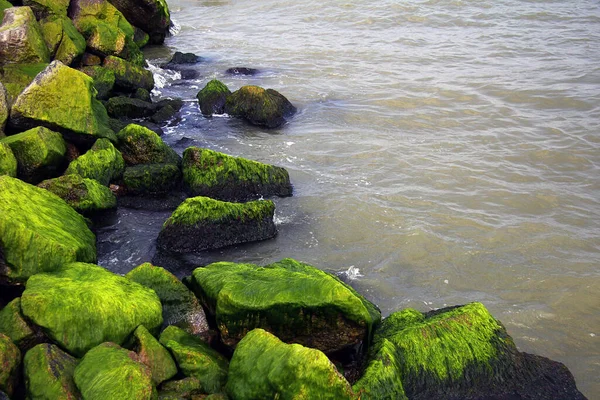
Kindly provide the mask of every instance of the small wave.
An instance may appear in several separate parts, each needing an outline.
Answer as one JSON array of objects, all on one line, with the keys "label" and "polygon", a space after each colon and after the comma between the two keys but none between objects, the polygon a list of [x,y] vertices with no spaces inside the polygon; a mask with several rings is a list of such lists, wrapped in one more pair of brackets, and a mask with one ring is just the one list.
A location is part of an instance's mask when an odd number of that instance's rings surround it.
[{"label": "small wave", "polygon": [[181,30],[181,25],[176,21],[172,19],[171,20],[171,24],[169,28],[169,33],[171,36],[175,36],[178,35]]},{"label": "small wave", "polygon": [[360,269],[352,265],[347,270],[340,273],[339,274],[340,277],[344,277],[350,280],[356,280],[360,278],[365,276],[360,273]]}]

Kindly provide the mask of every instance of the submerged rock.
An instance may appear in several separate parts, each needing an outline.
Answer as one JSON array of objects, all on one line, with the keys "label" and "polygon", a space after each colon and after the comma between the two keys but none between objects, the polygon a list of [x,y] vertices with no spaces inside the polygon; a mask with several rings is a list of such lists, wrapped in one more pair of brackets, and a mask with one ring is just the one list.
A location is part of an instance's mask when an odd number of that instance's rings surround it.
[{"label": "submerged rock", "polygon": [[245,67],[232,67],[234,68],[229,68],[225,71],[227,74],[234,75],[239,75],[252,76],[257,75],[261,72],[257,69]]},{"label": "submerged rock", "polygon": [[0,65],[12,63],[46,63],[50,61],[48,50],[44,41],[40,27],[30,7],[13,7],[4,10],[4,15],[0,29]]},{"label": "submerged rock", "polygon": [[272,89],[266,89],[256,86],[243,86],[228,97],[225,106],[225,112],[230,115],[243,118],[254,125],[263,126],[267,128],[276,128],[284,124],[287,118],[291,117],[296,112],[296,108],[282,95],[278,92]]},{"label": "submerged rock", "polygon": [[84,178],[77,174],[69,174],[53,179],[48,180],[41,182],[38,186],[55,194],[64,200],[77,211],[81,213],[91,213],[103,210],[116,208],[117,204],[116,198],[110,189],[93,179]]},{"label": "submerged rock", "polygon": [[84,178],[94,179],[103,185],[108,186],[110,182],[121,177],[125,168],[125,163],[122,155],[113,145],[108,139],[99,139],[94,144],[91,149],[71,162],[64,174],[77,174]]},{"label": "submerged rock", "polygon": [[216,249],[237,244],[263,240],[273,238],[277,232],[273,219],[275,208],[273,201],[253,201],[245,203],[232,203],[224,202],[205,197],[194,197],[186,200],[178,207],[164,224],[157,240],[157,245],[160,249],[171,252],[180,253],[197,252],[210,249]]},{"label": "submerged rock", "polygon": [[201,111],[204,116],[210,116],[214,114],[223,114],[227,97],[232,94],[225,84],[215,79],[213,79],[207,83],[205,87],[197,94],[198,103]]},{"label": "submerged rock", "polygon": [[12,396],[12,395],[17,383],[19,374],[19,369],[21,362],[21,353],[17,346],[13,343],[9,337],[1,333],[0,334],[0,393],[5,392],[8,396]]},{"label": "submerged rock", "polygon": [[156,133],[145,127],[134,124],[129,124],[118,133],[119,147],[125,161],[128,165],[147,164],[158,164],[163,163],[181,165],[181,158],[175,151],[162,141],[162,140]]},{"label": "submerged rock", "polygon": [[4,143],[0,139],[0,175],[7,175],[13,177],[17,177],[17,161],[9,145]]},{"label": "submerged rock", "polygon": [[261,329],[253,329],[239,343],[232,357],[229,372],[226,388],[228,393],[236,400],[271,399],[329,399],[336,400],[356,398],[350,385],[325,355],[319,350],[308,348],[298,344],[286,344],[270,333]]},{"label": "submerged rock", "polygon": [[152,380],[155,386],[171,378],[177,374],[177,367],[168,350],[160,344],[144,326],[140,324],[133,334],[131,348],[138,356],[138,360],[150,368],[152,375]]},{"label": "submerged rock", "polygon": [[175,66],[183,64],[195,64],[202,61],[202,57],[196,55],[192,53],[184,53],[177,51],[173,54],[171,60],[164,66],[169,69],[171,66]]},{"label": "submerged rock", "polygon": [[77,388],[73,379],[75,368],[79,361],[53,344],[44,343],[36,346],[31,349],[25,354],[24,361],[24,375],[27,394],[29,399],[79,399],[81,396]]}]

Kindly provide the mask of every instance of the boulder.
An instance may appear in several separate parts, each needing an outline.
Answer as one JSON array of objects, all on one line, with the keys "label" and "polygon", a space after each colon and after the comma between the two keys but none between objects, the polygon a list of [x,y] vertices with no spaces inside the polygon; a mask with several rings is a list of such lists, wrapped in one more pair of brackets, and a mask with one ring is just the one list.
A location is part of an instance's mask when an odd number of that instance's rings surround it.
[{"label": "boulder", "polygon": [[234,67],[232,68],[228,68],[225,72],[230,75],[236,75],[253,76],[257,75],[261,72],[257,69],[245,67]]},{"label": "boulder", "polygon": [[138,360],[150,368],[152,376],[152,381],[156,386],[176,375],[178,371],[175,362],[166,348],[161,345],[142,324],[134,331],[131,341],[132,342],[130,347],[138,356]]},{"label": "boulder", "polygon": [[41,20],[40,23],[44,39],[47,45],[49,52],[53,59],[61,62],[66,65],[70,65],[82,56],[86,48],[86,42],[84,38],[78,31],[70,19],[65,16],[61,16],[51,15]]},{"label": "boulder", "polygon": [[228,203],[206,197],[187,198],[172,214],[165,222],[157,240],[157,247],[165,251],[177,253],[197,252],[212,249],[217,249],[233,245],[269,239],[276,236],[277,230],[273,221],[275,206],[273,202],[269,200],[243,203]]},{"label": "boulder", "polygon": [[123,177],[123,182],[128,194],[139,195],[149,195],[166,194],[181,184],[181,172],[178,166],[175,164],[161,163],[163,164],[141,164],[126,168]]},{"label": "boulder", "polygon": [[166,106],[159,108],[157,112],[152,115],[150,119],[153,122],[159,124],[163,124],[169,121],[174,118],[177,114],[177,110],[176,110],[170,105],[166,105]]},{"label": "boulder", "polygon": [[4,10],[4,17],[0,26],[0,65],[14,63],[46,63],[50,61],[48,50],[44,41],[40,27],[30,7],[13,7]]},{"label": "boulder", "polygon": [[43,336],[37,327],[31,325],[25,320],[21,310],[21,298],[17,297],[7,304],[0,312],[0,333],[4,334],[10,338],[22,351],[25,351],[43,340]]},{"label": "boulder", "polygon": [[116,208],[117,204],[116,198],[110,189],[93,179],[84,178],[77,174],[70,174],[41,182],[38,186],[55,194],[64,200],[78,212],[84,214]]},{"label": "boulder", "polygon": [[198,103],[201,111],[204,116],[210,116],[214,114],[223,114],[227,97],[231,95],[231,92],[224,83],[214,79],[207,83],[205,87],[197,94]]},{"label": "boulder", "polygon": [[374,327],[379,323],[381,316],[378,308],[336,277],[306,264],[290,259],[286,259],[263,267],[251,264],[238,264],[230,262],[218,262],[193,271],[190,284],[191,288],[207,310],[215,317],[224,344],[234,347],[253,328],[262,328],[274,334],[283,341],[297,343],[329,353],[359,344],[370,339]]},{"label": "boulder", "polygon": [[228,97],[225,106],[225,112],[232,116],[243,118],[254,125],[261,126],[268,128],[276,128],[284,124],[287,118],[291,117],[296,112],[296,108],[282,95],[278,92],[272,89],[266,89],[256,86],[243,86]]},{"label": "boulder", "polygon": [[92,66],[86,66],[79,69],[82,72],[89,76],[93,79],[93,85],[97,92],[97,99],[107,99],[112,91],[115,84],[115,76],[113,71],[102,67],[98,65]]},{"label": "boulder", "polygon": [[38,20],[40,20],[48,16],[52,16],[53,15],[67,17],[67,9],[69,6],[69,0],[23,0],[23,5],[31,8],[35,15]]},{"label": "boulder", "polygon": [[143,88],[150,91],[154,88],[154,78],[151,72],[141,67],[117,57],[109,56],[104,59],[103,66],[104,67],[112,71],[115,75],[115,85],[123,90],[133,92],[138,88]]},{"label": "boulder", "polygon": [[308,348],[298,344],[286,344],[270,333],[261,329],[253,329],[239,343],[231,360],[229,374],[226,386],[227,391],[231,397],[237,400],[270,399],[326,399],[337,400],[346,399],[351,400],[356,398],[350,385],[326,356],[319,350]]},{"label": "boulder", "polygon": [[6,0],[0,0],[0,22],[3,18],[4,14],[4,10],[8,9],[13,7],[13,4]]},{"label": "boulder", "polygon": [[0,67],[0,79],[6,90],[8,108],[8,112],[18,96],[33,80],[36,76],[49,65],[46,63],[36,63],[34,64],[8,64]]},{"label": "boulder", "polygon": [[9,145],[4,143],[0,139],[0,175],[7,175],[13,177],[17,177],[17,161]]},{"label": "boulder", "polygon": [[17,175],[19,178],[28,182],[37,183],[43,179],[58,175],[65,162],[66,144],[61,134],[43,127],[36,127],[24,132],[1,139],[0,142],[9,146],[17,161],[18,166]]},{"label": "boulder", "polygon": [[36,77],[33,82],[22,91],[12,107],[9,123],[18,129],[25,129],[37,126],[44,126],[67,135],[75,142],[92,143],[97,137],[105,137],[114,140],[115,136],[108,126],[108,116],[104,107],[95,97],[96,92],[93,86],[93,79],[81,72],[66,66],[59,61],[54,61]]},{"label": "boulder", "polygon": [[523,398],[548,399],[553,398],[584,399],[583,395],[576,389],[574,379],[564,365],[540,357],[518,352],[513,341],[500,322],[495,319],[481,303],[471,303],[464,306],[453,307],[432,311],[425,314],[413,309],[407,309],[394,313],[387,317],[376,331],[363,377],[354,386],[355,391],[362,394],[361,399],[398,399],[403,389],[409,399],[429,399],[433,398],[456,399],[493,399]]},{"label": "boulder", "polygon": [[116,118],[124,117],[129,118],[143,118],[152,116],[156,111],[156,105],[149,102],[134,98],[123,96],[116,97],[113,97],[108,100],[105,105],[108,113],[111,117]]},{"label": "boulder", "polygon": [[24,375],[27,394],[27,398],[32,399],[77,399],[81,398],[80,394],[76,386],[73,378],[75,369],[79,361],[53,344],[44,343],[36,346],[29,350],[25,355],[23,363],[24,367]]},{"label": "boulder", "polygon": [[202,61],[203,58],[192,53],[184,53],[177,51],[173,54],[171,60],[163,67],[170,68],[171,66],[195,64]]},{"label": "boulder", "polygon": [[126,399],[145,400],[155,399],[157,394],[152,382],[151,369],[139,361],[136,354],[110,342],[100,344],[87,352],[75,369],[74,380],[84,399],[89,400],[122,400]]},{"label": "boulder", "polygon": [[0,393],[5,392],[8,396],[12,395],[18,381],[19,369],[21,362],[21,353],[17,346],[13,343],[9,337],[1,333],[0,334]]},{"label": "boulder", "polygon": [[81,65],[84,66],[100,66],[102,63],[102,59],[97,55],[87,52],[85,52],[82,57],[81,61]]},{"label": "boulder", "polygon": [[137,88],[133,94],[132,93],[132,97],[138,99],[142,100],[146,102],[152,102],[151,95],[149,91],[145,89],[141,88]]},{"label": "boulder", "polygon": [[226,358],[213,349],[207,344],[197,337],[190,334],[174,326],[169,326],[164,330],[160,336],[160,343],[169,349],[173,355],[178,365],[181,372],[188,377],[195,377],[200,381],[202,388],[205,393],[220,393],[226,382],[229,363]]},{"label": "boulder", "polygon": [[3,247],[5,266],[0,266],[0,276],[4,276],[15,282],[24,282],[32,275],[46,271],[52,271],[67,263],[76,261],[95,262],[96,258],[95,235],[88,229],[85,219],[60,198],[45,190],[28,184],[8,176],[0,176],[0,241]]},{"label": "boulder", "polygon": [[70,163],[65,174],[77,174],[85,178],[94,179],[103,185],[108,186],[110,182],[121,177],[125,168],[125,163],[121,154],[108,139],[98,139],[91,149]]},{"label": "boulder", "polygon": [[9,111],[10,111],[8,99],[8,94],[4,85],[0,81],[0,139],[5,135],[4,131],[9,115]]},{"label": "boulder", "polygon": [[187,377],[179,380],[165,382],[160,386],[159,395],[159,400],[176,400],[187,399],[203,394],[202,385],[198,379],[194,377]]},{"label": "boulder", "polygon": [[197,336],[207,332],[209,328],[204,311],[198,300],[192,292],[174,275],[163,268],[155,266],[149,263],[144,263],[135,268],[125,275],[126,278],[145,286],[155,291],[161,302],[163,309],[162,313],[163,317],[163,327],[174,325],[191,334]]},{"label": "boulder", "polygon": [[117,133],[119,142],[118,146],[127,165],[150,164],[157,164],[166,163],[170,164],[181,165],[181,158],[175,151],[162,141],[162,140],[156,133],[145,127],[134,124],[130,124]]},{"label": "boulder", "polygon": [[162,44],[168,32],[171,23],[170,18],[170,14],[166,0],[110,0],[113,5],[123,13],[129,22],[149,34],[149,44]]},{"label": "boulder", "polygon": [[153,332],[157,332],[162,323],[162,306],[154,291],[96,265],[83,263],[71,263],[63,266],[51,273],[43,273],[32,276],[27,282],[26,289],[21,298],[23,314],[42,329],[55,342],[74,356],[81,357],[89,350],[101,343],[108,341],[122,344],[141,323]]},{"label": "boulder", "polygon": [[195,147],[188,147],[183,154],[183,163],[182,167],[184,183],[193,196],[205,196],[225,201],[243,201],[272,196],[291,196],[293,191],[288,172],[283,168],[246,159],[231,156],[207,149]]}]

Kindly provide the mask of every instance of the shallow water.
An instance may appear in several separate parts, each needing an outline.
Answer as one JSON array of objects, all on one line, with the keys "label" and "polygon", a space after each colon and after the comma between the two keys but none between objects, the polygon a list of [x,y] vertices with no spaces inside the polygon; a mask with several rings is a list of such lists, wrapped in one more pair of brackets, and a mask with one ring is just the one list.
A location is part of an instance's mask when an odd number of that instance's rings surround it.
[{"label": "shallow water", "polygon": [[[195,67],[201,77],[184,83],[167,74],[160,95],[186,98],[182,119],[165,128],[164,139],[179,151],[192,144],[283,166],[289,170],[295,189],[294,198],[276,199],[279,234],[275,240],[163,263],[175,265],[178,275],[188,275],[192,266],[223,259],[264,263],[291,256],[332,272],[361,271],[350,283],[380,306],[385,315],[407,306],[423,310],[480,300],[504,323],[520,349],[564,362],[575,375],[579,388],[591,399],[600,397],[600,123],[600,5],[587,0],[577,2],[496,0],[358,1],[227,1],[169,0],[169,5],[180,32],[167,39],[165,47],[148,49],[147,56],[155,66],[167,60],[174,51],[194,52],[206,59]],[[299,108],[299,113],[283,128],[269,132],[225,117],[202,118],[193,98],[211,78],[221,79],[233,90],[250,83],[279,90]],[[158,260],[153,242],[167,214],[121,209],[114,224],[99,231],[100,263],[123,273],[143,261]],[[240,66],[260,69],[258,76],[227,76],[225,69]]]}]

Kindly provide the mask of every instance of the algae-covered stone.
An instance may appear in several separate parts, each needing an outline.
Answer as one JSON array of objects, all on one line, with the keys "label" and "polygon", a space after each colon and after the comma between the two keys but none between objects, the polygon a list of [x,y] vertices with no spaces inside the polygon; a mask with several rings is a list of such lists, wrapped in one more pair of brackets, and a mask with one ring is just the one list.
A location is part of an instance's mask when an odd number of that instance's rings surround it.
[{"label": "algae-covered stone", "polygon": [[290,117],[296,112],[296,108],[282,95],[278,92],[272,89],[266,89],[256,86],[244,86],[227,97],[225,107],[225,112],[230,115],[243,118],[252,124],[269,128],[276,128],[282,125],[286,122],[286,118]]},{"label": "algae-covered stone", "polygon": [[155,399],[157,395],[156,390],[152,383],[152,377],[150,369],[139,361],[136,354],[120,347],[113,343],[102,343],[87,352],[75,369],[74,380],[84,399],[89,400],[122,400],[126,399],[145,400]]},{"label": "algae-covered stone", "polygon": [[253,329],[239,343],[232,357],[226,388],[231,397],[237,400],[270,399],[355,399],[354,394],[350,385],[325,355],[319,350],[308,348],[298,344],[286,344],[270,333],[261,329]]},{"label": "algae-covered stone", "polygon": [[171,378],[177,374],[177,367],[168,350],[160,344],[144,326],[140,325],[133,333],[132,346],[132,350],[136,352],[138,356],[138,360],[146,365],[151,369],[152,375],[152,380],[155,385],[158,385],[162,382]]},{"label": "algae-covered stone", "polygon": [[79,361],[53,344],[44,343],[36,346],[29,350],[25,355],[23,363],[24,369],[25,384],[27,392],[27,398],[33,400],[74,399],[79,399],[81,397],[73,379],[75,368]]},{"label": "algae-covered stone", "polygon": [[55,194],[64,200],[77,211],[81,213],[87,213],[116,208],[117,204],[116,198],[110,189],[97,181],[92,179],[84,178],[77,174],[70,174],[41,182],[38,186]]},{"label": "algae-covered stone", "polygon": [[36,183],[43,179],[57,175],[65,160],[66,144],[61,134],[42,127],[36,127],[24,132],[1,139],[0,142],[8,145],[11,149],[17,161],[18,167],[17,175],[23,180]]},{"label": "algae-covered stone", "polygon": [[162,308],[159,300],[154,291],[96,265],[81,263],[71,263],[63,266],[52,273],[37,274],[29,278],[21,300],[23,314],[43,329],[50,338],[74,356],[81,356],[94,346],[106,341],[110,341],[121,344],[141,323],[154,333],[162,325]]},{"label": "algae-covered stone", "polygon": [[206,85],[197,95],[197,97],[202,114],[206,116],[210,116],[214,114],[223,114],[226,100],[231,93],[225,84],[215,79],[209,81]]},{"label": "algae-covered stone", "polygon": [[379,323],[381,317],[378,308],[336,277],[306,264],[290,259],[286,259],[263,267],[251,264],[238,264],[230,262],[219,262],[194,270],[191,281],[191,288],[211,314],[215,315],[222,340],[226,345],[233,346],[249,331],[255,328],[267,329],[283,341],[298,343],[327,352],[339,350],[357,344],[370,337],[373,327]]},{"label": "algae-covered stone", "polygon": [[96,92],[93,86],[93,80],[84,73],[68,67],[59,61],[53,61],[45,70],[38,74],[32,83],[23,90],[16,100],[11,110],[10,124],[19,128],[29,128],[40,125],[64,133],[73,135],[72,140],[91,142],[98,137],[106,137],[114,140],[115,136],[108,126],[108,116],[104,107],[95,97]]},{"label": "algae-covered stone", "polygon": [[0,139],[5,135],[4,130],[6,126],[6,123],[8,119],[10,110],[9,108],[8,95],[7,91],[1,81],[0,83]]},{"label": "algae-covered stone", "polygon": [[41,20],[40,23],[45,42],[53,59],[58,60],[67,65],[69,65],[82,56],[86,48],[86,42],[83,36],[77,30],[72,21],[65,16],[61,16],[51,15]]},{"label": "algae-covered stone", "polygon": [[132,24],[149,34],[149,40],[151,44],[162,44],[168,32],[170,24],[170,14],[166,0],[110,0],[125,16]]},{"label": "algae-covered stone", "polygon": [[31,347],[37,342],[41,340],[41,336],[37,330],[32,328],[22,315],[21,306],[21,299],[19,296],[7,304],[0,312],[0,332],[8,336],[21,350],[25,350]]},{"label": "algae-covered stone", "polygon": [[49,54],[39,25],[30,7],[13,7],[4,10],[4,15],[0,29],[0,64],[19,63],[45,63],[49,62]]},{"label": "algae-covered stone", "polygon": [[77,174],[85,178],[93,179],[99,182],[103,185],[108,186],[111,181],[121,177],[125,168],[125,163],[121,154],[108,139],[98,139],[89,151],[79,157],[71,162],[66,170],[65,174]]},{"label": "algae-covered stone", "polygon": [[168,192],[172,189],[180,184],[181,180],[181,172],[178,166],[174,164],[141,164],[131,167],[127,167],[123,175],[123,182],[129,194],[163,194]]},{"label": "algae-covered stone", "polygon": [[129,165],[166,163],[180,165],[182,160],[175,151],[162,141],[162,140],[156,133],[145,127],[134,124],[130,124],[117,133],[119,142],[118,146],[123,155],[125,162]]},{"label": "algae-covered stone", "polygon": [[97,91],[97,99],[106,99],[109,95],[113,89],[115,82],[115,77],[114,72],[108,69],[102,67],[98,65],[93,66],[88,66],[80,68],[80,71],[91,77],[92,77],[94,87]]},{"label": "algae-covered stone", "polygon": [[0,392],[4,392],[10,396],[13,394],[18,379],[19,369],[21,362],[21,353],[17,346],[13,343],[9,337],[1,333],[0,334]]},{"label": "algae-covered stone", "polygon": [[18,282],[23,282],[33,274],[54,270],[66,263],[77,261],[95,262],[96,258],[95,235],[88,229],[85,219],[57,196],[45,190],[7,176],[0,176],[0,240],[3,248],[6,270],[0,269],[0,274]]},{"label": "algae-covered stone", "polygon": [[116,118],[124,117],[131,118],[140,118],[152,116],[156,111],[156,106],[150,102],[124,96],[116,96],[118,97],[113,97],[108,100],[105,105],[108,113],[111,117]]},{"label": "algae-covered stone", "polygon": [[228,203],[206,197],[187,198],[172,214],[164,224],[157,241],[157,245],[160,249],[172,252],[181,253],[196,252],[211,249],[216,249],[237,244],[270,239],[277,235],[277,230],[273,220],[275,206],[273,202],[269,200],[252,201],[245,203]]},{"label": "algae-covered stone", "polygon": [[243,201],[271,196],[289,196],[293,193],[288,172],[283,168],[254,161],[235,157],[207,149],[195,147],[188,147],[183,154],[183,166],[182,164],[184,182],[194,196],[205,196],[226,201]]},{"label": "algae-covered stone", "polygon": [[197,337],[189,334],[181,329],[174,326],[169,326],[164,330],[160,336],[160,343],[169,349],[173,355],[182,373],[186,376],[191,376],[197,378],[200,382],[205,393],[219,393],[226,382],[229,363],[226,358],[213,349],[207,344]]},{"label": "algae-covered stone", "polygon": [[138,88],[143,88],[149,91],[153,89],[154,85],[154,78],[151,72],[141,67],[117,57],[109,56],[105,58],[102,66],[114,72],[116,81],[115,82],[116,86],[117,86],[124,90],[134,91]]},{"label": "algae-covered stone", "polygon": [[0,139],[0,175],[7,175],[13,177],[17,177],[17,161],[11,149],[7,144],[3,143]]},{"label": "algae-covered stone", "polygon": [[179,380],[166,382],[160,386],[159,395],[159,400],[177,400],[188,399],[194,396],[203,394],[201,381],[194,377],[187,377]]},{"label": "algae-covered stone", "polygon": [[143,263],[126,274],[126,277],[131,280],[154,290],[160,299],[163,309],[163,314],[164,326],[172,325],[176,326],[193,335],[199,335],[209,330],[208,325],[204,311],[198,300],[192,292],[174,275],[165,269],[148,263]]},{"label": "algae-covered stone", "polygon": [[48,66],[48,63],[35,63],[31,64],[8,64],[0,67],[0,79],[5,88],[7,93],[8,111],[10,111],[10,108],[18,96],[33,80],[36,76]]},{"label": "algae-covered stone", "polygon": [[8,9],[13,7],[13,4],[6,0],[0,0],[0,22],[3,18],[4,16],[4,10]]},{"label": "algae-covered stone", "polygon": [[39,20],[51,15],[62,16],[67,17],[67,9],[69,5],[69,0],[23,0],[23,5],[31,8],[35,15],[38,20]]}]

